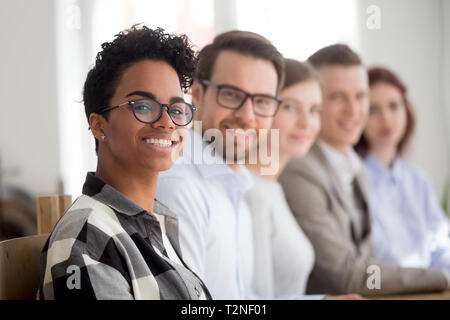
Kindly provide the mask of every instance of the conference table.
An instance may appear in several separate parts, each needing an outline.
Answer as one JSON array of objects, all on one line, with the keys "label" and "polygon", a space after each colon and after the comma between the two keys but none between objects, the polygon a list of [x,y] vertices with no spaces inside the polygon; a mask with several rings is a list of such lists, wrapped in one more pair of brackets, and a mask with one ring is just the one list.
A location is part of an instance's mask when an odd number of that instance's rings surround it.
[{"label": "conference table", "polygon": [[446,290],[448,291],[441,292],[425,293],[413,294],[401,295],[383,296],[371,298],[371,299],[380,300],[450,300],[450,290]]}]

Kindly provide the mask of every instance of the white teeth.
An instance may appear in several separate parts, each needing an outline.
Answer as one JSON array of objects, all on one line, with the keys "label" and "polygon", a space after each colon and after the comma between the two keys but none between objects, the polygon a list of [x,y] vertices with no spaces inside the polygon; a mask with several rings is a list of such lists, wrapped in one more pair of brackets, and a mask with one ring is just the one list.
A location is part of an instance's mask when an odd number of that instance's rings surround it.
[{"label": "white teeth", "polygon": [[162,147],[170,147],[172,145],[172,141],[171,140],[161,139],[148,138],[144,140],[147,144],[151,144]]},{"label": "white teeth", "polygon": [[250,136],[251,134],[251,132],[248,132],[240,128],[234,129],[230,129],[228,128],[226,129],[229,134],[236,136]]}]

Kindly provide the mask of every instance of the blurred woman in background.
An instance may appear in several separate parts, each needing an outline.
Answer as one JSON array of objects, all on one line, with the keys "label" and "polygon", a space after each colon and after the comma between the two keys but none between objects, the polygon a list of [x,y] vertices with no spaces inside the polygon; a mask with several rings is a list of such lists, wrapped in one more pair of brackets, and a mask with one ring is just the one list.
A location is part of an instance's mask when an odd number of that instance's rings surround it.
[{"label": "blurred woman in background", "polygon": [[423,172],[407,163],[405,159],[415,126],[415,117],[411,105],[408,100],[406,87],[396,74],[386,68],[374,67],[369,70],[370,99],[371,103],[368,122],[363,135],[355,148],[364,160],[367,171],[370,188],[370,201],[372,225],[372,240],[376,256],[386,261],[394,263],[404,267],[425,267],[438,268],[450,273],[450,251],[449,222],[440,206],[429,180]]}]

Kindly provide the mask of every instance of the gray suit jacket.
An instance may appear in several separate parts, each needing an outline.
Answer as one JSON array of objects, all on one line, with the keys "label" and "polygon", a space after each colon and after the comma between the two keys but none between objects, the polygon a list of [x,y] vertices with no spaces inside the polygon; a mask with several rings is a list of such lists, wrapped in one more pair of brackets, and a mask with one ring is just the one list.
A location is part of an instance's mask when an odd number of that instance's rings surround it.
[{"label": "gray suit jacket", "polygon": [[[368,296],[420,292],[440,291],[446,289],[448,284],[445,275],[438,269],[404,268],[375,259],[373,255],[370,239],[370,221],[367,203],[368,195],[367,185],[364,173],[356,177],[357,192],[362,203],[361,210],[351,204],[352,199],[344,192],[338,177],[319,146],[314,144],[308,155],[303,158],[290,161],[286,168],[282,173],[279,180],[282,185],[289,205],[297,221],[312,243],[315,251],[316,258],[315,265],[309,279],[307,287],[307,294],[334,294],[357,293]],[[376,270],[378,266],[380,273],[380,288],[377,290]],[[368,267],[375,264],[374,270]]]}]

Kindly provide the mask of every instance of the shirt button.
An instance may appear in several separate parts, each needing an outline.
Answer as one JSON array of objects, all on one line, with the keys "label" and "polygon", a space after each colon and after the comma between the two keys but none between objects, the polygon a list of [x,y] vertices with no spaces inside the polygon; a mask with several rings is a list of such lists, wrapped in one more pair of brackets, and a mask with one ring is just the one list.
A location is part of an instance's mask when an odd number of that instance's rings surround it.
[{"label": "shirt button", "polygon": [[194,290],[195,288],[195,293],[196,293],[198,297],[200,297],[200,293],[198,289],[195,287]]}]

